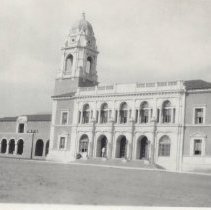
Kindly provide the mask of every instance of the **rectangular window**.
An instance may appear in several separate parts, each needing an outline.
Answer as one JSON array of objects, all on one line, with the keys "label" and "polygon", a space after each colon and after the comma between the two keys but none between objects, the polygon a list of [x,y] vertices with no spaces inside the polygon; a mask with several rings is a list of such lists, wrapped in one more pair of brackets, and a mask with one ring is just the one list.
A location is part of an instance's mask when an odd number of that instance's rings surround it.
[{"label": "rectangular window", "polygon": [[65,147],[65,137],[60,137],[59,144],[59,149],[64,149]]},{"label": "rectangular window", "polygon": [[66,125],[68,120],[68,112],[62,112],[62,118],[61,123],[62,125]]},{"label": "rectangular window", "polygon": [[202,140],[200,139],[195,139],[194,142],[194,155],[201,155],[202,153]]},{"label": "rectangular window", "polygon": [[24,133],[24,123],[20,123],[18,127],[18,133]]},{"label": "rectangular window", "polygon": [[159,156],[170,156],[170,144],[160,144],[159,147]]},{"label": "rectangular window", "polygon": [[160,109],[157,109],[157,123],[159,123],[160,119]]},{"label": "rectangular window", "polygon": [[204,123],[204,119],[203,114],[204,116],[204,112],[203,108],[196,108],[195,111],[195,124],[203,124]]},{"label": "rectangular window", "polygon": [[171,109],[164,109],[163,112],[163,122],[166,123],[170,123],[171,121]]}]

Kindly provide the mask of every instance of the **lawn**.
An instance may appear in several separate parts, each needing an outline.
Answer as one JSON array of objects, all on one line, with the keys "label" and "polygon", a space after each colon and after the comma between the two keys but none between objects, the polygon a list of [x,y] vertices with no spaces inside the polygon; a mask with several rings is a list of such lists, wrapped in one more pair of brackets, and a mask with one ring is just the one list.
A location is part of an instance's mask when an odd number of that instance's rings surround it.
[{"label": "lawn", "polygon": [[105,168],[94,166],[48,163],[46,162],[30,161],[0,158],[0,203],[35,203],[68,204],[103,205],[158,206],[176,206],[211,207],[211,176],[171,173],[159,171],[131,170],[111,168]]}]

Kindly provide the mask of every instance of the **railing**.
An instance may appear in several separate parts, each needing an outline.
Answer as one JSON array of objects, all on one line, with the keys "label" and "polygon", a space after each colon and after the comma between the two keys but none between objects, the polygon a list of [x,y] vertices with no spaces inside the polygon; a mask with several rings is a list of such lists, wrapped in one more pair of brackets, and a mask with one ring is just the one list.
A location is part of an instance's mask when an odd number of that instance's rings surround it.
[{"label": "railing", "polygon": [[178,90],[185,89],[183,81],[170,81],[168,82],[155,82],[143,83],[127,84],[123,84],[105,85],[103,86],[101,85],[93,87],[84,87],[78,88],[77,95],[88,95],[92,94],[94,95],[99,94],[103,94],[122,93],[134,93],[138,92],[155,91],[159,91]]}]

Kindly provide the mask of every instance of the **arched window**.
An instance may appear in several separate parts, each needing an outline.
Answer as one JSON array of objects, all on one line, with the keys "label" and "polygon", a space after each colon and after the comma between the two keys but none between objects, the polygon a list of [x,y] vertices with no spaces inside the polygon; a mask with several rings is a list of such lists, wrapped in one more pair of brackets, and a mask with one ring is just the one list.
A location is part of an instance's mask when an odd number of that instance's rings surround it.
[{"label": "arched window", "polygon": [[160,139],[159,144],[159,156],[170,156],[170,150],[171,144],[170,140],[168,136],[164,136]]},{"label": "arched window", "polygon": [[150,116],[149,118],[150,114],[150,110],[148,102],[143,102],[140,107],[140,122],[143,123],[148,123],[150,119],[149,120]]},{"label": "arched window", "polygon": [[15,149],[15,140],[13,139],[12,138],[9,142],[9,154],[13,154]]},{"label": "arched window", "polygon": [[87,58],[86,67],[86,72],[87,74],[91,73],[92,65],[92,58],[90,57]]},{"label": "arched window", "polygon": [[1,153],[6,153],[7,147],[7,140],[5,139],[4,138],[1,142]]},{"label": "arched window", "polygon": [[83,120],[82,121],[84,124],[89,123],[90,113],[90,108],[88,104],[86,104],[85,106],[84,104],[83,111]]},{"label": "arched window", "polygon": [[18,139],[17,148],[17,154],[22,155],[23,151],[24,142],[21,138],[19,141]]},{"label": "arched window", "polygon": [[120,109],[120,123],[127,123],[128,113],[128,107],[126,102],[125,102],[121,104]]},{"label": "arched window", "polygon": [[43,154],[43,147],[44,145],[43,140],[39,139],[40,140],[37,140],[35,148],[35,156],[42,156]]},{"label": "arched window", "polygon": [[69,73],[71,73],[72,69],[73,61],[73,56],[70,54],[69,54],[66,59],[65,66],[65,71]]},{"label": "arched window", "polygon": [[162,108],[163,118],[163,123],[170,123],[175,121],[175,110],[172,106],[170,102],[171,101],[165,101],[163,104]]},{"label": "arched window", "polygon": [[82,136],[80,140],[79,148],[79,152],[81,153],[87,153],[88,151],[88,146],[89,140],[87,135],[85,134],[83,135]]},{"label": "arched window", "polygon": [[108,121],[108,107],[107,103],[104,103],[101,107],[101,118],[100,122],[103,123],[107,123]]}]

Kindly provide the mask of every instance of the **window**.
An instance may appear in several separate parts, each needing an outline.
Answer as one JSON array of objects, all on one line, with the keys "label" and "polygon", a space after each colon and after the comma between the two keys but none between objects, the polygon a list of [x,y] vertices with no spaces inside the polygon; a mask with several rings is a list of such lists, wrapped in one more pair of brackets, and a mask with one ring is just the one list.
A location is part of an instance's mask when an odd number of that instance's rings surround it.
[{"label": "window", "polygon": [[163,156],[165,157],[170,156],[170,146],[171,146],[169,137],[167,136],[165,136],[161,138],[159,142],[159,156]]},{"label": "window", "polygon": [[24,123],[20,123],[18,127],[18,133],[24,133]]},{"label": "window", "polygon": [[160,121],[160,109],[157,109],[157,123],[161,122]]},{"label": "window", "polygon": [[171,104],[170,101],[165,101],[163,104],[162,109],[163,119],[163,123],[169,123],[174,122],[174,120],[175,116],[171,116],[175,114],[175,111],[173,111],[174,109]]},{"label": "window", "polygon": [[82,123],[87,124],[85,123],[89,123],[90,112],[90,108],[88,104],[86,104],[85,106],[84,104],[83,113],[83,118]]},{"label": "window", "polygon": [[203,124],[204,122],[204,109],[202,108],[195,108],[194,123],[197,124]]},{"label": "window", "polygon": [[127,103],[124,102],[124,104],[123,102],[120,108],[120,123],[124,123],[122,124],[127,123],[128,112],[128,108]]},{"label": "window", "polygon": [[99,122],[103,123],[107,123],[108,121],[108,106],[105,102],[101,107],[101,121]]},{"label": "window", "polygon": [[196,155],[202,155],[202,140],[200,139],[195,139],[194,142],[194,149],[193,154]]},{"label": "window", "polygon": [[62,112],[61,119],[61,123],[62,125],[66,125],[68,121],[68,112]]},{"label": "window", "polygon": [[67,56],[65,66],[65,71],[69,73],[71,73],[72,69],[73,61],[73,57],[71,54]]},{"label": "window", "polygon": [[64,137],[60,137],[59,142],[59,149],[65,149],[65,145],[66,141],[65,143],[66,138]]},{"label": "window", "polygon": [[143,123],[148,123],[149,122],[149,118],[150,112],[149,106],[147,102],[143,102],[140,107],[140,122]]},{"label": "window", "polygon": [[92,65],[92,58],[90,57],[87,58],[86,68],[86,72],[87,74],[91,73]]}]

